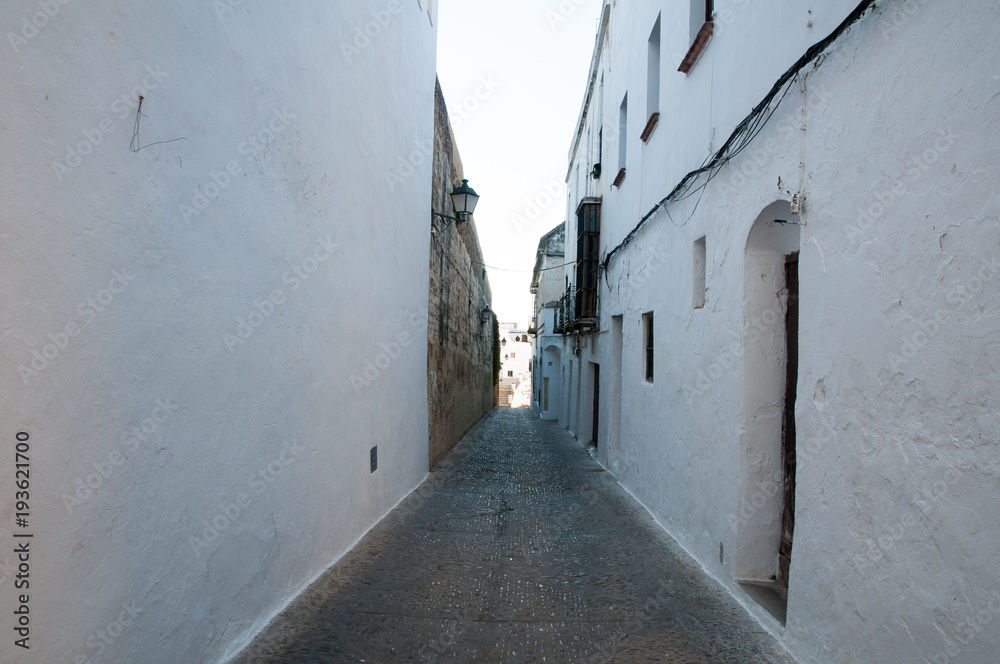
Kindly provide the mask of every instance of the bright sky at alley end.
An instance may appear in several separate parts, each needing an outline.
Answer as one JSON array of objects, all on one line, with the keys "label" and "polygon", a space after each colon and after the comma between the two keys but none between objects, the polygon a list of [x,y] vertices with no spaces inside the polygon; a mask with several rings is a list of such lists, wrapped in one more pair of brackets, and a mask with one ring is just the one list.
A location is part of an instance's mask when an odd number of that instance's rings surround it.
[{"label": "bright sky at alley end", "polygon": [[602,0],[440,0],[437,68],[467,177],[481,197],[475,216],[486,264],[519,272],[488,269],[494,309],[501,320],[515,322],[526,328],[530,322],[531,302],[529,287],[539,237],[565,219],[565,180],[570,144],[584,96]]}]

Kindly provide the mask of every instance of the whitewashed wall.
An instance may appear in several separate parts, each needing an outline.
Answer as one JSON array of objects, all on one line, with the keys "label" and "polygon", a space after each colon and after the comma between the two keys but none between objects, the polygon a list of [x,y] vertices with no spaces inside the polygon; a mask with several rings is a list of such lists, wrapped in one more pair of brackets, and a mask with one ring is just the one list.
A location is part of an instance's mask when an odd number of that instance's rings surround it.
[{"label": "whitewashed wall", "polygon": [[[0,395],[5,473],[0,478],[0,611],[9,617],[15,609],[12,532],[14,514],[13,444],[17,431],[31,435],[31,513],[30,650],[15,649],[9,627],[2,636],[1,662],[216,662],[226,659],[424,478],[427,463],[426,312],[436,34],[426,7],[412,0],[337,3],[249,2],[60,2],[4,3],[0,64]],[[139,150],[129,150],[139,95],[143,97]],[[369,448],[378,444],[378,471],[369,473]]]},{"label": "whitewashed wall", "polygon": [[[1000,148],[998,6],[984,0],[949,3],[890,0],[856,24],[791,93],[756,141],[698,196],[659,212],[612,264],[601,292],[601,327],[579,359],[562,356],[568,391],[562,414],[572,430],[589,437],[587,362],[602,364],[602,422],[603,460],[686,548],[802,660],[808,662],[996,662],[1000,651],[994,620],[1000,619],[1000,528],[992,514],[1000,496],[996,376],[1000,350],[1000,204],[996,158]],[[579,148],[571,152],[566,253],[575,256],[575,206],[583,195],[602,195],[602,251],[615,246],[645,213],[725,139],[780,75],[813,43],[830,33],[857,4],[850,0],[811,6],[789,1],[770,5],[718,0],[716,34],[689,76],[675,71],[689,41],[688,4],[648,0],[614,4],[597,74],[604,77],[604,122],[603,173],[599,181],[575,178],[596,160],[597,108],[585,108]],[[745,371],[745,334],[769,325],[745,298],[747,239],[761,211],[797,193],[807,196],[799,230],[801,301],[796,416],[798,433],[797,510],[786,628],[750,600],[734,581],[755,544],[738,536],[772,501],[770,485],[753,481],[753,464],[739,454],[748,423],[743,405],[760,383]],[[646,40],[662,11],[661,121],[645,147],[638,139],[646,120]],[[629,102],[627,176],[620,190],[609,186],[617,171],[617,112],[627,90]],[[621,432],[607,429],[615,399],[613,316],[622,315]],[[693,243],[704,235],[707,248],[707,304],[693,310]],[[642,313],[656,313],[656,381],[643,382]],[[778,342],[760,366],[782,362]],[[782,294],[775,292],[776,317],[784,319]]]}]

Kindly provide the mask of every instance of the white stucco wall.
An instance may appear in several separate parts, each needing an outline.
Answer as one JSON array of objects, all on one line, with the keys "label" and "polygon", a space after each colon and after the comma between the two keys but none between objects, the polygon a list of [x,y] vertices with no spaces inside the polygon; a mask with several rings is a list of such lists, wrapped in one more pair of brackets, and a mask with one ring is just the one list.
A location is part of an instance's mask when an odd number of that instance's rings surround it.
[{"label": "white stucco wall", "polygon": [[[0,662],[52,664],[64,662],[218,662],[230,655],[424,478],[427,462],[426,316],[436,28],[414,0],[324,4],[242,2],[4,2],[1,33],[18,33],[46,3],[57,8],[40,29],[0,43],[0,395],[5,472],[0,479],[0,611],[9,618],[16,607],[12,529],[31,533],[30,650],[15,648],[7,619]],[[13,444],[19,431],[30,434],[30,528],[14,528]],[[130,148],[138,95],[142,94],[141,145],[181,139],[132,152]],[[369,447],[378,444],[378,471],[369,473]]]},{"label": "white stucco wall", "polygon": [[[950,3],[893,0],[858,22],[789,95],[763,132],[698,195],[658,213],[612,263],[600,293],[601,330],[577,358],[563,352],[564,422],[584,440],[590,430],[587,363],[601,363],[602,437],[615,443],[598,448],[602,459],[675,537],[804,662],[996,662],[1000,641],[986,622],[1000,618],[1000,530],[990,508],[1000,497],[996,378],[1000,332],[998,313],[1000,250],[998,175],[993,163],[1000,146],[998,8],[985,0]],[[844,19],[857,2],[840,0],[817,7],[788,1],[767,6],[718,0],[716,34],[688,77],[675,70],[689,40],[688,4],[648,0],[614,5],[596,79],[604,78],[604,137],[602,178],[577,180],[596,160],[597,146],[583,141],[570,157],[566,256],[575,256],[575,208],[583,195],[602,195],[601,253],[615,247],[649,209],[722,143],[786,68]],[[761,212],[797,193],[806,195],[798,239],[801,301],[796,416],[798,444],[796,515],[787,626],[782,626],[744,594],[734,579],[755,575],[752,552],[775,537],[773,486],[763,480],[776,448],[741,458],[757,421],[771,406],[751,399],[781,366],[782,338],[760,341],[784,315],[783,283],[771,283],[772,309],[746,285],[759,258],[747,240]],[[645,122],[647,37],[660,11],[663,28],[659,125],[645,146],[638,139]],[[620,189],[611,187],[618,152],[616,114],[626,91],[629,101],[627,176]],[[706,307],[693,309],[693,244],[706,236]],[[642,313],[655,312],[655,381],[644,382]],[[621,372],[616,376],[612,317],[622,315]],[[593,105],[584,113],[582,137],[598,135]],[[616,380],[621,380],[619,433],[613,415]],[[747,357],[749,334],[760,357]]]}]

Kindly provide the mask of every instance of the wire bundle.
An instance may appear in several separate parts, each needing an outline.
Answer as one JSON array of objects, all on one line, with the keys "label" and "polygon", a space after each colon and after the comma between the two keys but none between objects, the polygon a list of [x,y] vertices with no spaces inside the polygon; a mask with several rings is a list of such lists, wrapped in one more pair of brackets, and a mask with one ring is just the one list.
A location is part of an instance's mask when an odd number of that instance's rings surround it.
[{"label": "wire bundle", "polygon": [[600,264],[602,271],[606,272],[612,258],[632,240],[648,220],[660,209],[668,205],[685,199],[699,192],[703,193],[708,184],[729,160],[736,157],[748,147],[767,124],[778,108],[804,68],[818,57],[868,11],[874,4],[875,0],[862,0],[846,19],[829,35],[809,48],[775,83],[763,99],[736,128],[722,147],[712,155],[698,168],[686,174],[670,193],[649,210],[619,244],[605,255]]}]

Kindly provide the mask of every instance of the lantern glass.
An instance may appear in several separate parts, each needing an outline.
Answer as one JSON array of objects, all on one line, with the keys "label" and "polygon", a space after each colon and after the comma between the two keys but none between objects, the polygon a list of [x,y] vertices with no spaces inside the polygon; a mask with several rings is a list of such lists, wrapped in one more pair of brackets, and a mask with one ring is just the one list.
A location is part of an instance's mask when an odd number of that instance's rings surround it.
[{"label": "lantern glass", "polygon": [[473,214],[478,202],[479,196],[468,184],[468,179],[463,179],[462,184],[454,189],[451,195],[452,200],[455,211],[458,216],[462,217]]}]

